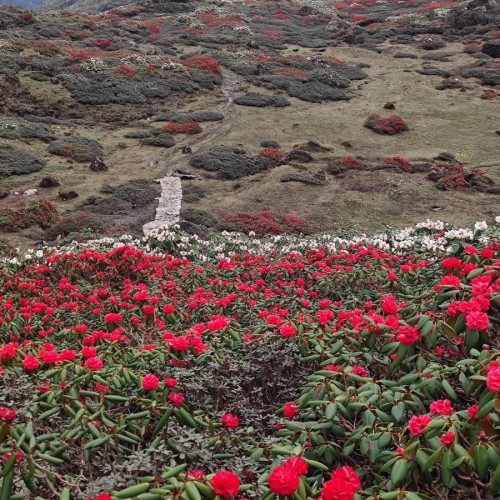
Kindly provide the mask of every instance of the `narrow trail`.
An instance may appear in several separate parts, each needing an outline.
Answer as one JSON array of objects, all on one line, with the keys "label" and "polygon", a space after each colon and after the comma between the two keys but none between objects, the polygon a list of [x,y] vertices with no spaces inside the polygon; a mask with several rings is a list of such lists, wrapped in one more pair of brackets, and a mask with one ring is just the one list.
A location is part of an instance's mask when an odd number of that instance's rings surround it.
[{"label": "narrow trail", "polygon": [[[174,165],[167,166],[165,177],[156,180],[161,184],[161,192],[156,210],[155,220],[147,223],[143,227],[143,232],[147,236],[152,230],[170,226],[179,222],[182,199],[182,187],[180,178],[174,175]],[[198,146],[208,141],[222,137],[228,132],[236,120],[237,114],[233,112],[234,103],[234,99],[233,95],[236,87],[244,81],[239,76],[232,72],[224,69],[222,75],[223,79],[221,89],[225,99],[223,103],[215,109],[224,114],[224,119],[213,128],[197,137],[196,145]]]}]

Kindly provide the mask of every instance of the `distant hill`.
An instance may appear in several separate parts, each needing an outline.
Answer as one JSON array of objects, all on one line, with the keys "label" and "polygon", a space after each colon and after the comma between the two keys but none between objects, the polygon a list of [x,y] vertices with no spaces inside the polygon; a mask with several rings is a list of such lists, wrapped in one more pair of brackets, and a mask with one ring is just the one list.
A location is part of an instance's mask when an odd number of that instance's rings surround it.
[{"label": "distant hill", "polygon": [[44,1],[35,0],[40,4],[39,11],[67,10],[77,12],[97,13],[102,12],[131,3],[131,0],[48,0]]},{"label": "distant hill", "polygon": [[21,7],[29,9],[34,9],[41,5],[43,2],[43,0],[0,0],[0,5],[11,6]]},{"label": "distant hill", "polygon": [[[26,2],[35,1],[42,4],[37,8],[41,11],[51,11],[66,10],[76,12],[83,12],[93,14],[104,12],[111,9],[123,6],[128,4],[135,3],[133,0],[47,0],[40,2],[40,0],[26,0]],[[146,7],[148,11],[162,13],[177,13],[188,10],[184,4],[188,4],[188,0],[154,0],[141,3]]]}]

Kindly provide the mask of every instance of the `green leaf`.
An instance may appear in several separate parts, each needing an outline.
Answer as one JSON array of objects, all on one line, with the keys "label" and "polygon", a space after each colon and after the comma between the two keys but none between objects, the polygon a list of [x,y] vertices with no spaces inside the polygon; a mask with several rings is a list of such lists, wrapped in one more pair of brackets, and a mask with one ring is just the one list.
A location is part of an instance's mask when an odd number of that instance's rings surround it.
[{"label": "green leaf", "polygon": [[435,464],[443,451],[443,448],[438,448],[438,449],[434,451],[425,464],[422,468],[422,471],[425,472],[431,469]]},{"label": "green leaf", "polygon": [[500,463],[496,468],[496,469],[493,475],[491,483],[491,489],[490,493],[493,495],[499,494],[500,492]]},{"label": "green leaf", "polygon": [[409,464],[404,459],[400,458],[393,466],[391,472],[391,481],[395,487],[401,484],[405,480],[407,475],[409,471]]},{"label": "green leaf", "polygon": [[323,471],[328,471],[329,469],[330,468],[320,462],[315,461],[310,459],[305,458],[305,461],[310,465],[314,467]]},{"label": "green leaf", "polygon": [[487,401],[480,406],[479,407],[476,418],[478,419],[482,419],[486,417],[493,409],[495,404],[495,400],[491,399],[490,401]]},{"label": "green leaf", "polygon": [[112,496],[121,499],[131,499],[136,497],[141,494],[146,492],[149,488],[149,483],[142,483],[130,487],[125,489],[118,492],[112,492]]},{"label": "green leaf", "polygon": [[325,412],[325,418],[329,420],[332,420],[335,416],[337,412],[337,405],[333,403],[331,403],[327,405]]},{"label": "green leaf", "polygon": [[450,399],[455,400],[456,400],[456,394],[454,390],[447,380],[443,379],[441,382],[444,390],[450,398]]},{"label": "green leaf", "polygon": [[448,450],[444,454],[441,461],[441,477],[443,484],[447,487],[449,487],[453,476],[452,469],[451,465],[453,461],[453,456],[452,452]]},{"label": "green leaf", "polygon": [[[0,494],[0,500],[10,500],[12,496],[12,491],[14,475],[14,470],[12,467],[8,474],[4,475],[3,477],[2,488]],[[14,459],[16,458],[14,453]]]},{"label": "green leaf", "polygon": [[404,415],[404,403],[401,402],[391,408],[391,413],[397,422],[401,421]]}]

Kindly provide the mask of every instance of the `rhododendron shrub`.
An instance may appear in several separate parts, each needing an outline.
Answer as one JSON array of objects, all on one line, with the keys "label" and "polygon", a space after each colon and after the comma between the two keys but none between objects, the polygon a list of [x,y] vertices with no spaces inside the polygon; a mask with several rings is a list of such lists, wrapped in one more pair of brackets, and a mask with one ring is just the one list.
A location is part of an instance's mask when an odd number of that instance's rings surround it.
[{"label": "rhododendron shrub", "polygon": [[378,114],[374,114],[369,116],[367,120],[365,121],[364,126],[372,130],[377,133],[381,134],[390,135],[394,135],[399,134],[408,130],[408,127],[401,117],[396,115],[392,115],[387,117],[382,117]]},{"label": "rhododendron shrub", "polygon": [[456,229],[430,221],[400,232],[379,237],[344,240],[327,235],[313,237],[220,235],[207,242],[174,229],[154,232],[142,241],[106,239],[68,247],[34,251],[0,260],[0,382],[2,386],[0,421],[1,494],[5,498],[155,498],[294,499],[417,498],[495,498],[500,492],[500,226],[479,222],[472,230]]}]

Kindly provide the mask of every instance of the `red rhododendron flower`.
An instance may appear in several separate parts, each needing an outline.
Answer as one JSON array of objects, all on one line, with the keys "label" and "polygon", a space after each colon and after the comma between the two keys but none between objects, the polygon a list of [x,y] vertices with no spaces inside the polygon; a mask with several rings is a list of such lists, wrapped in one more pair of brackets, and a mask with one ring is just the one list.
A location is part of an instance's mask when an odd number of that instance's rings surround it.
[{"label": "red rhododendron flower", "polygon": [[494,257],[494,254],[492,250],[488,248],[481,250],[481,255],[483,258],[490,259]]},{"label": "red rhododendron flower", "polygon": [[352,372],[355,375],[362,377],[367,377],[368,375],[368,371],[364,368],[360,366],[354,366]]},{"label": "red rhododendron flower", "polygon": [[486,313],[478,311],[471,311],[466,317],[466,325],[468,329],[473,329],[477,330],[482,331],[487,329],[489,325],[489,317]]},{"label": "red rhododendron flower", "polygon": [[84,365],[85,367],[95,371],[101,370],[104,366],[104,363],[100,358],[96,357],[92,357],[88,359],[87,359]]},{"label": "red rhododendron flower", "polygon": [[220,495],[222,498],[227,499],[236,496],[238,493],[240,484],[240,480],[237,475],[230,471],[224,471],[217,472],[212,478],[211,481],[211,485],[216,495]]},{"label": "red rhododendron flower", "polygon": [[35,370],[39,367],[40,363],[38,359],[34,356],[32,355],[28,355],[23,361],[23,368],[27,371],[31,371]]},{"label": "red rhododendron flower", "polygon": [[332,473],[332,478],[324,484],[324,487],[321,496],[322,500],[353,500],[356,493],[361,488],[361,483],[359,477],[353,469],[348,466],[344,466]]},{"label": "red rhododendron flower", "polygon": [[173,393],[173,392],[169,394],[169,400],[173,406],[182,406],[184,399],[184,397],[182,393]]},{"label": "red rhododendron flower", "polygon": [[176,386],[177,384],[177,380],[174,378],[168,378],[164,380],[166,387],[172,388]]},{"label": "red rhododendron flower", "polygon": [[238,417],[230,413],[222,415],[221,420],[224,427],[230,428],[234,428],[239,426],[239,421]]},{"label": "red rhododendron flower", "polygon": [[295,474],[299,475],[303,475],[307,474],[308,469],[308,465],[306,461],[302,458],[297,456],[293,456],[285,462],[283,466],[288,469],[292,470]]},{"label": "red rhododendron flower", "polygon": [[122,315],[113,313],[108,313],[110,314],[106,314],[104,318],[105,323],[117,323],[121,321],[122,321],[123,317]]},{"label": "red rhododendron flower", "polygon": [[419,331],[415,327],[409,326],[400,326],[397,331],[397,339],[401,344],[408,345],[413,345],[418,341],[419,337]]},{"label": "red rhododendron flower", "polygon": [[479,405],[477,404],[468,408],[468,416],[475,419],[477,415],[477,413],[479,409]]},{"label": "red rhododendron flower", "polygon": [[432,420],[432,418],[428,415],[424,414],[419,416],[415,415],[410,418],[408,425],[409,429],[412,435],[416,436],[420,435]]},{"label": "red rhododendron flower", "polygon": [[395,301],[395,297],[391,295],[386,295],[382,297],[382,302],[381,307],[383,312],[387,314],[395,314],[397,311],[397,305]]},{"label": "red rhododendron flower", "polygon": [[174,311],[175,310],[174,305],[170,304],[165,304],[163,308],[163,312],[166,314],[172,314]]},{"label": "red rhododendron flower", "polygon": [[272,471],[269,477],[269,485],[272,492],[278,495],[291,495],[298,489],[300,481],[299,476],[291,469],[284,466],[279,466]]},{"label": "red rhododendron flower", "polygon": [[207,476],[204,471],[197,469],[198,470],[193,470],[188,472],[188,476],[191,478],[196,480],[197,481],[204,481]]},{"label": "red rhododendron flower", "polygon": [[284,407],[283,412],[285,417],[290,418],[294,418],[299,415],[300,410],[297,404],[293,402],[289,402],[284,405]]},{"label": "red rhododendron flower", "polygon": [[9,423],[13,421],[17,415],[16,411],[6,407],[2,406],[0,406],[0,421],[2,421],[6,423]]},{"label": "red rhododendron flower", "polygon": [[206,477],[206,473],[202,470],[193,470],[188,473],[188,475],[189,477],[199,481],[203,481]]},{"label": "red rhododendron flower", "polygon": [[82,350],[82,355],[83,357],[88,358],[96,356],[97,352],[97,349],[94,347],[83,347]]},{"label": "red rhododendron flower", "polygon": [[154,375],[150,374],[143,377],[142,382],[142,388],[145,390],[156,390],[159,386],[159,379]]},{"label": "red rhododendron flower", "polygon": [[[10,453],[6,453],[1,456],[3,457],[1,457],[4,462],[7,462],[13,455],[13,453],[11,451]],[[19,451],[17,451],[16,454],[16,461],[17,463],[21,462],[23,458],[23,454]]]},{"label": "red rhododendron flower", "polygon": [[487,387],[490,392],[500,392],[500,368],[494,368],[487,373],[487,378],[486,383]]},{"label": "red rhododendron flower", "polygon": [[153,306],[149,305],[145,306],[144,305],[143,311],[146,316],[153,316],[155,311]]},{"label": "red rhododendron flower", "polygon": [[438,400],[430,404],[430,412],[436,415],[448,416],[454,414],[454,409],[450,400],[447,399],[443,400]]},{"label": "red rhododendron flower", "polygon": [[440,437],[440,440],[444,447],[445,446],[449,446],[454,443],[456,435],[456,433],[452,431],[449,432]]},{"label": "red rhododendron flower", "polygon": [[332,364],[330,364],[323,367],[323,370],[337,372],[341,369],[341,366]]},{"label": "red rhododendron flower", "polygon": [[280,335],[287,338],[292,337],[298,334],[297,330],[290,324],[285,324],[280,327]]}]

